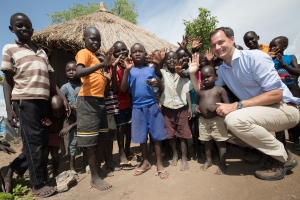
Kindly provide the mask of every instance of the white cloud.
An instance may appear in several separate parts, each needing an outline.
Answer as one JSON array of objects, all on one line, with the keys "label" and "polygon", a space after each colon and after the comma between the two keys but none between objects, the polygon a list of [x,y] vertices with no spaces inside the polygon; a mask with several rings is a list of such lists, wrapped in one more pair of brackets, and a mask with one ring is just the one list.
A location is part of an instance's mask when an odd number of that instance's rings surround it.
[{"label": "white cloud", "polygon": [[284,53],[287,54],[295,55],[297,59],[298,63],[300,63],[300,33],[298,33],[296,37],[292,43],[292,45],[290,40],[289,44],[290,43],[288,48],[286,49]]}]

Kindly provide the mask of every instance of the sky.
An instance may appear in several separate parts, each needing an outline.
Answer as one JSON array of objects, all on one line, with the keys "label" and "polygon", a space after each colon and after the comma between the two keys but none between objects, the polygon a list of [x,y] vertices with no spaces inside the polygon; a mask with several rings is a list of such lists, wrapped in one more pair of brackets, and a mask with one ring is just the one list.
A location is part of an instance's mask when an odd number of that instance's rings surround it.
[{"label": "sky", "polygon": [[[217,16],[219,22],[217,27],[224,26],[230,27],[234,30],[236,43],[246,49],[243,40],[244,33],[248,31],[255,31],[260,37],[260,43],[269,44],[272,39],[278,36],[286,36],[289,40],[289,46],[284,54],[294,54],[298,59],[300,64],[300,27],[297,18],[299,12],[300,4],[300,0],[287,0],[283,1],[277,0],[254,0],[250,1],[230,0],[134,0],[139,14],[137,20],[139,26],[176,45],[180,42],[184,33],[184,27],[183,20],[192,20],[198,16],[198,7],[208,8],[213,16]],[[1,2],[0,23],[0,29],[1,31],[0,44],[1,49],[6,43],[12,43],[16,37],[8,30],[10,16],[17,12],[22,12],[29,16],[33,24],[35,31],[48,27],[51,23],[47,15],[57,11],[62,11],[67,9],[75,3],[86,5],[88,1],[84,0],[16,0],[10,0]],[[113,4],[114,0],[102,0],[107,5]],[[3,92],[0,88],[0,99],[3,99]],[[100,3],[100,1],[90,0],[90,2]]]}]

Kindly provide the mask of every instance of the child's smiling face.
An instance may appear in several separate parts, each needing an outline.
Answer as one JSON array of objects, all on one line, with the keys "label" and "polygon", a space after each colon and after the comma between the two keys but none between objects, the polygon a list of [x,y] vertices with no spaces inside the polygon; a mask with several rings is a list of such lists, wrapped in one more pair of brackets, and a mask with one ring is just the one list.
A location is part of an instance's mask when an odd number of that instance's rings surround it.
[{"label": "child's smiling face", "polygon": [[99,49],[101,46],[101,37],[99,31],[94,27],[88,27],[84,32],[84,37],[83,39],[85,43],[85,48],[86,48],[92,52],[94,53],[99,50]]},{"label": "child's smiling face", "polygon": [[248,33],[244,35],[244,42],[246,46],[250,49],[256,49],[258,45],[258,43],[259,37],[253,32],[248,32]]},{"label": "child's smiling face", "polygon": [[11,21],[11,25],[9,27],[10,31],[14,33],[15,33],[19,40],[31,40],[32,35],[34,30],[32,27],[32,24],[30,20],[27,16],[19,15],[17,15],[13,17]]},{"label": "child's smiling face", "polygon": [[121,42],[116,43],[114,45],[114,50],[113,55],[116,59],[117,57],[118,59],[119,55],[122,55],[121,58],[123,60],[128,57],[129,53],[129,51],[126,45],[124,44],[126,43]]},{"label": "child's smiling face", "polygon": [[168,69],[174,69],[176,64],[178,60],[177,54],[176,53],[171,51],[172,52],[168,52],[166,56],[166,60],[165,62],[167,66]]}]

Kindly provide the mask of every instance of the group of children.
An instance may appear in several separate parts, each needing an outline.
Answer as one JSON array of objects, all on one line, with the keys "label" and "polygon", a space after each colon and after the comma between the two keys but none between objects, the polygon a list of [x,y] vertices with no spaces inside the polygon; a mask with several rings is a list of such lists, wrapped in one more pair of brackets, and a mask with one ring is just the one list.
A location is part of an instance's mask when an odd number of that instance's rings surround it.
[{"label": "group of children", "polygon": [[[75,157],[79,151],[83,152],[83,165],[91,174],[91,186],[101,190],[110,189],[111,185],[101,179],[103,172],[100,165],[104,159],[108,175],[112,175],[114,170],[135,170],[134,175],[138,176],[149,170],[151,166],[148,154],[147,142],[150,137],[155,149],[157,173],[162,180],[168,178],[169,174],[162,164],[162,141],[164,141],[167,153],[171,147],[173,157],[170,163],[174,167],[181,158],[181,171],[188,170],[188,146],[187,139],[193,138],[194,152],[195,159],[200,157],[199,148],[199,139],[205,146],[206,161],[200,168],[205,171],[212,165],[212,152],[215,140],[218,149],[220,161],[216,174],[226,174],[226,142],[228,138],[228,132],[223,118],[215,112],[220,103],[227,103],[237,101],[235,95],[226,88],[215,86],[215,81],[217,77],[216,70],[222,61],[214,56],[209,49],[199,55],[198,52],[201,45],[201,38],[192,38],[184,36],[179,48],[175,51],[158,50],[148,54],[142,44],[136,43],[130,47],[130,51],[124,42],[117,40],[108,51],[101,54],[97,53],[101,46],[101,34],[95,27],[89,27],[84,30],[83,37],[85,48],[76,53],[75,60],[68,62],[66,66],[66,75],[69,81],[59,89],[51,79],[52,70],[47,57],[31,57],[44,63],[46,67],[43,72],[38,74],[43,77],[32,82],[24,83],[24,77],[32,77],[41,66],[26,59],[20,60],[15,56],[11,56],[9,51],[4,48],[1,69],[5,74],[4,91],[8,114],[8,120],[12,125],[17,126],[16,119],[20,118],[22,129],[22,137],[27,161],[31,160],[33,148],[37,155],[36,147],[30,148],[32,141],[26,139],[32,136],[26,132],[36,128],[24,126],[24,116],[19,112],[23,102],[30,100],[43,99],[41,111],[37,108],[26,111],[38,115],[26,122],[43,129],[42,133],[35,133],[43,145],[39,147],[42,153],[38,164],[28,163],[30,179],[35,179],[35,172],[38,167],[45,176],[48,155],[51,151],[54,178],[58,175],[60,138],[69,133],[70,170],[75,174]],[[279,74],[295,96],[300,94],[295,76],[300,75],[300,69],[294,56],[284,56],[283,52],[288,44],[287,38],[282,36],[273,39],[269,46],[257,44],[259,37],[253,31],[245,33],[244,40],[247,47],[264,51],[272,57]],[[31,52],[38,54],[39,47],[31,41],[31,34],[32,25],[28,17],[21,13],[17,13],[11,17],[10,25],[24,30],[10,29],[18,38],[16,44],[25,46],[26,53]],[[34,187],[33,193],[38,196],[48,196],[55,192],[55,188],[44,185],[47,180],[44,176],[38,181],[31,180]],[[4,191],[9,192],[12,172],[19,172],[11,165],[0,170],[0,178]],[[135,156],[130,151],[131,142],[140,144],[142,154],[141,163],[136,170],[129,158]],[[112,160],[113,140],[116,132],[119,150],[119,164]],[[300,150],[299,137],[297,130],[290,130],[294,136],[295,150]],[[11,109],[11,101],[16,105],[15,113]],[[178,143],[181,149],[180,159],[177,150]],[[188,42],[192,47],[191,53],[187,48]],[[68,118],[68,126],[64,127],[64,122]],[[41,90],[31,90],[32,85]],[[50,80],[42,84],[45,77]],[[50,112],[45,111],[49,107]],[[275,133],[279,136],[283,133]]]}]

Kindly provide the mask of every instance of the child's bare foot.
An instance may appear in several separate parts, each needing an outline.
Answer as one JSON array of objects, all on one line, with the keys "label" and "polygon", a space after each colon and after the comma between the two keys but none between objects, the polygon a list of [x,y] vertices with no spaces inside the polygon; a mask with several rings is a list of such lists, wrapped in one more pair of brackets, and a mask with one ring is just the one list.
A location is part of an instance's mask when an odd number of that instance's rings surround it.
[{"label": "child's bare foot", "polygon": [[182,159],[181,164],[181,169],[179,170],[184,171],[189,170],[189,166],[187,160],[186,159]]},{"label": "child's bare foot", "polygon": [[212,162],[211,161],[207,161],[203,164],[205,165],[203,165],[199,168],[204,171],[205,171],[210,167],[212,166]]},{"label": "child's bare foot", "polygon": [[219,165],[219,166],[216,172],[215,173],[215,174],[220,175],[222,175],[226,173],[226,168],[227,170],[226,164],[224,165]]},{"label": "child's bare foot", "polygon": [[2,181],[1,182],[2,191],[5,193],[10,193],[11,191],[11,184],[12,180],[13,172],[10,168],[9,166],[5,166],[7,167],[2,167],[0,170],[0,176],[2,177],[0,177]]},{"label": "child's bare foot", "polygon": [[178,155],[176,155],[174,154],[172,159],[170,163],[170,165],[175,166],[177,166],[178,159]]},{"label": "child's bare foot", "polygon": [[91,183],[90,181],[91,186],[101,191],[106,190],[112,187],[113,186],[104,181],[99,178],[97,178],[93,180],[91,178]]}]

